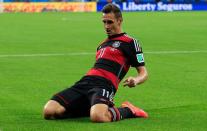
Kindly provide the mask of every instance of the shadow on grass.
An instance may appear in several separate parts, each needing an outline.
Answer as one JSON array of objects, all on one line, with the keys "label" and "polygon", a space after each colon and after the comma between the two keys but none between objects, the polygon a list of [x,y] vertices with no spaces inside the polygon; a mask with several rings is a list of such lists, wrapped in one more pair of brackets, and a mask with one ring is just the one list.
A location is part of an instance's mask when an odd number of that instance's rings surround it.
[{"label": "shadow on grass", "polygon": [[[79,117],[77,118],[67,118],[63,119],[51,120],[52,121],[61,122],[62,123],[73,122],[86,123],[92,123],[89,117]],[[49,119],[49,121],[50,121],[50,120]]]}]

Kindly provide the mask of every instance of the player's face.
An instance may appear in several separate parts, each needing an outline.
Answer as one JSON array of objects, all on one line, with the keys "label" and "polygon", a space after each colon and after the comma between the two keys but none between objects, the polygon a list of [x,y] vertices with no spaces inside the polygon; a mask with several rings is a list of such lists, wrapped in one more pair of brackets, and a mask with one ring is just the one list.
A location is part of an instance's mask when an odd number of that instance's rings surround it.
[{"label": "player's face", "polygon": [[102,22],[103,22],[105,31],[108,36],[109,36],[121,33],[121,24],[122,20],[120,19],[115,18],[115,17],[114,13],[103,13]]}]

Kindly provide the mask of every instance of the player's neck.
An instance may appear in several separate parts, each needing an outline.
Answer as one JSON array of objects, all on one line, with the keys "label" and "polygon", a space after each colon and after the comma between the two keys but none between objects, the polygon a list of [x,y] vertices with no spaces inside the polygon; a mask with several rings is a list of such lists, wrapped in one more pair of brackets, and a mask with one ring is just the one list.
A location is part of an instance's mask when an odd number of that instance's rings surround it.
[{"label": "player's neck", "polygon": [[114,36],[124,33],[120,27],[119,29],[117,29],[115,33],[110,36]]},{"label": "player's neck", "polygon": [[120,32],[122,33],[114,34],[107,37],[110,39],[121,36],[127,33],[123,32]]},{"label": "player's neck", "polygon": [[122,29],[120,27],[116,32],[116,34],[120,34],[123,33]]}]

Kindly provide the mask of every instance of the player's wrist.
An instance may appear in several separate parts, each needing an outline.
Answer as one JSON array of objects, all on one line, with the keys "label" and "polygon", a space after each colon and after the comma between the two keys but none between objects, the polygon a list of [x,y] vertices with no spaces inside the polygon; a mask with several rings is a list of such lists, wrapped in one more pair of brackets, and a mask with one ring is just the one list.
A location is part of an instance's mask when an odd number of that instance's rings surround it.
[{"label": "player's wrist", "polygon": [[138,85],[139,85],[140,81],[140,79],[139,78],[135,78],[135,86]]}]

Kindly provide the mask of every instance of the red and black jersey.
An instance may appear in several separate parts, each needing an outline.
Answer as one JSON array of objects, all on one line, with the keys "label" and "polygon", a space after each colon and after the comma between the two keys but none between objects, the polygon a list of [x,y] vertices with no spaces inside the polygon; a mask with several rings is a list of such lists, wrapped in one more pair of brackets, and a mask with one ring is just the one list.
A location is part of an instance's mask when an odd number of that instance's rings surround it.
[{"label": "red and black jersey", "polygon": [[102,43],[98,46],[96,54],[96,61],[93,68],[88,71],[87,76],[98,76],[103,77],[108,80],[112,82],[116,89],[118,89],[118,85],[120,82],[124,77],[128,71],[131,65],[133,67],[143,66],[145,65],[144,60],[143,53],[139,43],[138,43],[136,39],[129,37],[126,33],[123,33],[111,36],[110,36]]}]

